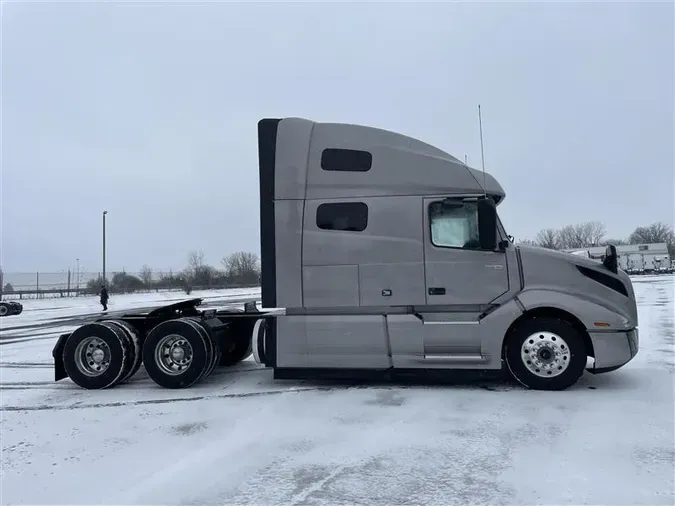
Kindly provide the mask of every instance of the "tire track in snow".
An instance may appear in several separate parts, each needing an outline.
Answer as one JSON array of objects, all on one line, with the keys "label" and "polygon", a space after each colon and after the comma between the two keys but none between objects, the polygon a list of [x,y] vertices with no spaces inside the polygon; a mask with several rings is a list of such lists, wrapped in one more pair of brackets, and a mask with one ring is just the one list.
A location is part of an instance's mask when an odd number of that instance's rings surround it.
[{"label": "tire track in snow", "polygon": [[[8,406],[0,407],[0,412],[41,411],[55,411],[81,409],[115,408],[129,406],[164,404],[220,399],[231,399],[272,396],[286,394],[297,394],[307,392],[328,392],[338,390],[357,390],[366,389],[375,391],[388,390],[403,390],[428,386],[432,385],[418,385],[414,384],[406,385],[399,384],[383,385],[362,384],[358,385],[338,385],[313,386],[248,392],[190,396],[173,398],[120,401],[105,403],[79,403],[63,405],[46,405]],[[517,387],[502,385],[498,386],[486,384],[473,385],[469,384],[462,386],[466,389],[475,390],[484,390],[490,392],[506,392],[517,390]],[[432,388],[437,387],[433,384]]]},{"label": "tire track in snow", "polygon": [[54,364],[45,362],[0,362],[0,368],[52,368]]},{"label": "tire track in snow", "polygon": [[[53,381],[8,381],[6,382],[0,381],[0,391],[5,390],[55,390],[62,391],[67,388],[64,384]],[[227,375],[265,370],[265,368],[259,367],[251,367],[234,370],[225,370],[212,373],[209,379],[223,375]],[[143,376],[135,379],[134,386],[142,386],[144,382],[150,385],[155,385],[148,376]],[[6,368],[31,368],[36,366],[27,366],[19,363],[13,366],[1,365]],[[45,364],[37,367],[48,368],[52,368],[51,364]],[[205,381],[201,384],[208,384],[208,381]]]},{"label": "tire track in snow", "polygon": [[309,387],[305,388],[297,388],[250,392],[196,396],[175,398],[138,400],[132,401],[122,401],[106,403],[75,404],[63,405],[8,406],[0,407],[0,412],[39,411],[57,411],[64,410],[105,408],[155,404],[165,404],[181,402],[191,402],[203,400],[257,397],[305,392],[312,391],[330,391],[335,389],[335,387]]}]

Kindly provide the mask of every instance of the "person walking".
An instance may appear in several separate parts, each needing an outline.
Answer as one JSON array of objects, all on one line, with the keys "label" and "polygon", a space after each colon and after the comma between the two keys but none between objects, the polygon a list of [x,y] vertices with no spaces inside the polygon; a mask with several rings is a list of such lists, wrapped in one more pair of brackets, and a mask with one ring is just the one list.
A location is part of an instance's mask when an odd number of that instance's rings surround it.
[{"label": "person walking", "polygon": [[109,297],[107,289],[106,289],[105,285],[102,285],[100,293],[100,302],[103,307],[103,311],[107,311],[107,305]]}]

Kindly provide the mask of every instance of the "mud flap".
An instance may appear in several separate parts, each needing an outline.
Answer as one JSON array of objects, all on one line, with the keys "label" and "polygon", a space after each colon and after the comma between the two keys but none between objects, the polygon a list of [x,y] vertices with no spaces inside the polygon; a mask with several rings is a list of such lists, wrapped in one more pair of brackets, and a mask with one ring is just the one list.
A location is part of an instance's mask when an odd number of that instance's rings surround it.
[{"label": "mud flap", "polygon": [[67,373],[66,373],[63,361],[63,353],[66,341],[70,337],[70,333],[60,335],[52,352],[54,360],[54,368],[55,382],[68,377]]}]

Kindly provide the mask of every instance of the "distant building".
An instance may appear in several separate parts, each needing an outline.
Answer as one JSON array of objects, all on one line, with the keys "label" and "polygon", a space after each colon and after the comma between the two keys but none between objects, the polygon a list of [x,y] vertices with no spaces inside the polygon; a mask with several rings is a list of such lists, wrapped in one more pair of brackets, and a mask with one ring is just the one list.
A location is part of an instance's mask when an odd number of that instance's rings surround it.
[{"label": "distant building", "polygon": [[[622,245],[616,246],[618,257],[619,267],[623,270],[632,274],[659,272],[672,272],[673,266],[668,252],[667,243],[654,243],[648,244]],[[601,261],[607,247],[603,246],[585,248],[569,249],[563,250],[576,255],[581,255],[599,261]]]}]

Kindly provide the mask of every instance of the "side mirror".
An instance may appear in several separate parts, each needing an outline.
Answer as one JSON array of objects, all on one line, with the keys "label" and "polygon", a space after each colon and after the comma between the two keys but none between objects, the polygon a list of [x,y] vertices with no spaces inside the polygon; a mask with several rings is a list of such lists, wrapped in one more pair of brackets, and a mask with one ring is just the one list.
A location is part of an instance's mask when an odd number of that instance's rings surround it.
[{"label": "side mirror", "polygon": [[609,270],[615,274],[619,273],[618,272],[618,257],[615,245],[608,245],[606,248],[605,255],[602,261],[603,265]]},{"label": "side mirror", "polygon": [[496,206],[494,202],[491,198],[481,198],[477,202],[479,240],[481,249],[494,251],[497,247],[497,219]]}]

